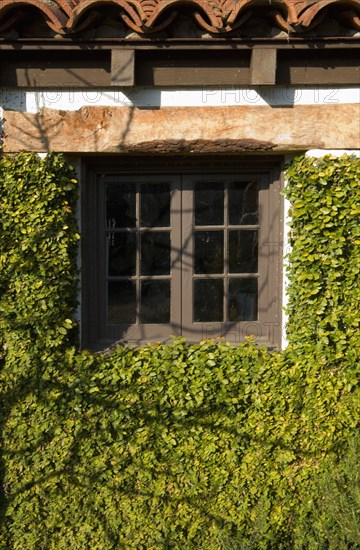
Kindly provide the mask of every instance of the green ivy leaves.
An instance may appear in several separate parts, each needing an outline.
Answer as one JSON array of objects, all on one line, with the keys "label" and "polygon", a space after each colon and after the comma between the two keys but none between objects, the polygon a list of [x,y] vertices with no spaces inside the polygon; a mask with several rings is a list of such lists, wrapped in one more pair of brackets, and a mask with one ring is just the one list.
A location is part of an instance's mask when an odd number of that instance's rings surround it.
[{"label": "green ivy leaves", "polygon": [[288,166],[286,194],[292,204],[291,249],[288,260],[289,292],[289,348],[281,353],[271,353],[248,342],[235,348],[223,342],[204,341],[193,346],[180,339],[171,344],[134,349],[119,347],[109,355],[94,354],[74,348],[76,290],[77,225],[75,219],[77,185],[73,171],[59,155],[48,155],[44,161],[36,155],[25,154],[0,160],[0,349],[4,476],[3,515],[0,549],[31,550],[92,549],[96,550],[184,548],[189,549],[294,548],[294,517],[306,518],[307,502],[318,472],[360,422],[359,391],[359,200],[360,160],[351,157],[314,159],[301,157]]},{"label": "green ivy leaves", "polygon": [[76,265],[75,261],[79,236],[75,219],[77,181],[74,177],[74,173],[61,156],[49,155],[43,161],[36,155],[22,154],[14,157],[3,157],[0,162],[1,256],[1,266],[0,285],[1,291],[0,314],[0,331],[5,344],[12,330],[16,329],[18,339],[28,334],[36,347],[38,341],[41,347],[60,345],[69,331],[73,333],[74,322],[64,322],[72,316],[76,302]]},{"label": "green ivy leaves", "polygon": [[357,213],[360,203],[360,159],[347,156],[340,157],[327,156],[319,159],[304,157],[295,160],[287,170],[288,183],[285,193],[291,204],[291,233],[293,246],[288,258],[288,276],[290,281],[288,309],[289,319],[288,331],[290,344],[301,353],[309,342],[314,342],[311,347],[316,354],[328,359],[331,364],[347,364],[346,350],[359,345],[357,329],[359,325],[360,288],[358,284],[360,260],[360,249],[357,243],[360,226]]}]

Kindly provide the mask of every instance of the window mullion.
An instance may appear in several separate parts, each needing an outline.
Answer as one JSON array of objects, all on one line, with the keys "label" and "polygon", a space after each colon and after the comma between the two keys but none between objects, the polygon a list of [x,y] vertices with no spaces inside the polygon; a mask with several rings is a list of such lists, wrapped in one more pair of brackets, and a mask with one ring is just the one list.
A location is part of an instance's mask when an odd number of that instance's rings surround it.
[{"label": "window mullion", "polygon": [[182,317],[182,270],[181,266],[182,254],[182,240],[181,225],[182,205],[181,182],[180,175],[173,175],[171,186],[171,218],[170,222],[171,234],[171,271],[170,275],[171,281],[171,334],[179,334],[181,331]]},{"label": "window mullion", "polygon": [[193,246],[193,240],[194,212],[193,208],[194,202],[193,197],[192,180],[191,176],[182,175],[181,206],[181,254],[182,258],[181,267],[181,292],[182,296],[181,303],[181,334],[189,338],[191,335],[192,318],[193,314],[193,273],[194,269]]},{"label": "window mullion", "polygon": [[140,284],[140,280],[139,276],[140,274],[141,258],[141,248],[140,217],[140,183],[136,181],[136,245],[136,298],[136,323],[140,325],[141,294]]},{"label": "window mullion", "polygon": [[229,280],[228,273],[229,273],[228,268],[228,225],[229,221],[228,216],[228,182],[226,179],[225,183],[224,188],[225,197],[224,195],[224,227],[225,225],[224,234],[224,289],[223,312],[223,316],[224,322],[228,322],[228,285],[229,287],[228,278]]}]

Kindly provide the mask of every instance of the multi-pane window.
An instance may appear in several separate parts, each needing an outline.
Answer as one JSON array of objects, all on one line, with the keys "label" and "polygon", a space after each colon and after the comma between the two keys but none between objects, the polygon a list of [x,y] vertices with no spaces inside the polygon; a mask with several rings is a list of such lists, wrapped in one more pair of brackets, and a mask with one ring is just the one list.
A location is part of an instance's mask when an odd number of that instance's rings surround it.
[{"label": "multi-pane window", "polygon": [[108,325],[130,324],[165,324],[171,322],[171,188],[169,181],[141,183],[134,181],[119,183],[110,181],[105,183],[106,202],[103,232],[103,237],[106,248],[106,321]]},{"label": "multi-pane window", "polygon": [[280,332],[279,262],[280,258],[280,244],[279,193],[278,182],[271,179],[269,170],[259,171],[250,170],[225,173],[186,173],[152,174],[103,171],[93,175],[90,194],[91,212],[88,217],[88,224],[94,224],[84,254],[85,271],[94,270],[86,284],[87,292],[84,296],[86,320],[83,333],[84,344],[98,348],[113,341],[122,339],[134,344],[141,344],[150,341],[165,341],[173,335],[183,335],[192,342],[207,338],[221,337],[238,344],[247,336],[254,335],[257,340],[272,346],[278,344]]},{"label": "multi-pane window", "polygon": [[193,215],[192,234],[187,236],[193,243],[192,254],[194,258],[192,290],[194,296],[192,313],[194,322],[223,322],[258,321],[257,297],[258,293],[259,193],[259,181],[240,180],[233,176],[227,180],[213,181],[195,181],[193,189],[189,194],[190,205],[193,198]]}]

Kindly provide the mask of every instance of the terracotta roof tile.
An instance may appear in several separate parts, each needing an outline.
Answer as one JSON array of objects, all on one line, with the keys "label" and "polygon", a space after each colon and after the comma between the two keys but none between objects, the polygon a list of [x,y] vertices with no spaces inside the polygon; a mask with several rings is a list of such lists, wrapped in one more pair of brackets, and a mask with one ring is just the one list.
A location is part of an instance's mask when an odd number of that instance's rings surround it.
[{"label": "terracotta roof tile", "polygon": [[[360,30],[360,0],[176,0],[0,0],[0,36],[5,37],[11,31],[16,30],[20,38],[25,14],[38,12],[50,31],[62,36],[71,35],[79,35],[85,30],[94,29],[99,26],[106,17],[106,10],[112,9],[112,23],[122,23],[125,29],[135,32],[139,37],[156,34],[175,25],[179,14],[191,14],[199,30],[214,36],[226,36],[235,32],[240,32],[253,21],[263,18],[268,23],[268,28],[286,32],[289,36],[304,35],[310,31],[316,34],[325,18],[330,17],[331,21],[341,28],[344,36],[353,34]],[[331,36],[333,32],[331,28],[324,33]],[[31,18],[26,17],[26,24],[31,25]]]}]

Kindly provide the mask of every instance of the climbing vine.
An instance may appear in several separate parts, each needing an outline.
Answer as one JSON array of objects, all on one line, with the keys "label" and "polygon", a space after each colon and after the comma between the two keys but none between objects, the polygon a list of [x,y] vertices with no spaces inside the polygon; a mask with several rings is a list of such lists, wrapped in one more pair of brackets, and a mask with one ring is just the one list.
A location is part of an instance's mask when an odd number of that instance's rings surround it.
[{"label": "climbing vine", "polygon": [[36,155],[24,154],[0,160],[1,253],[0,258],[0,346],[3,448],[0,466],[3,475],[1,549],[27,550],[72,548],[83,550],[186,548],[190,549],[295,548],[300,535],[298,525],[311,515],[308,504],[314,497],[314,481],[329,462],[335,460],[349,434],[359,425],[359,289],[356,283],[359,273],[359,194],[360,160],[352,157],[314,159],[301,156],[288,169],[287,196],[291,204],[291,251],[289,255],[288,348],[280,353],[257,348],[250,340],[235,348],[224,342],[206,341],[190,345],[180,338],[171,345],[157,345],[134,349],[121,346],[108,355],[79,351],[76,345],[76,265],[78,238],[76,219],[77,183],[72,169],[60,155],[48,155],[43,161]]}]

